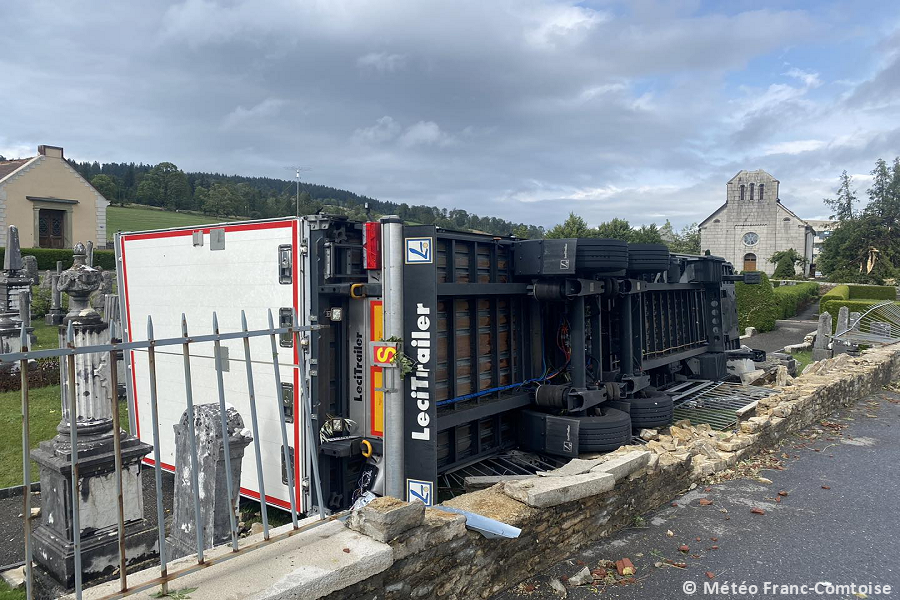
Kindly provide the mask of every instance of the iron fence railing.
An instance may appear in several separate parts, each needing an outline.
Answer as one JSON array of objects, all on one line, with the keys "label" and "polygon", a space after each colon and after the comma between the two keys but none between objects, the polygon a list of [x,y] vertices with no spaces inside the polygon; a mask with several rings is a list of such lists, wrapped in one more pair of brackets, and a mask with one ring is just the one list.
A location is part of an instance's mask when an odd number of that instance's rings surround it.
[{"label": "iron fence railing", "polygon": [[[26,593],[29,600],[34,596],[31,496],[30,424],[28,367],[29,361],[54,357],[65,359],[66,395],[72,476],[71,491],[73,500],[79,498],[79,460],[75,373],[75,357],[79,355],[108,353],[109,357],[114,449],[115,453],[115,484],[117,488],[117,512],[120,591],[106,598],[119,598],[159,585],[163,594],[168,594],[168,581],[194,571],[201,566],[224,560],[227,556],[213,560],[205,560],[198,464],[198,446],[195,429],[190,348],[192,344],[213,342],[220,417],[223,437],[227,493],[231,499],[236,498],[233,486],[221,347],[221,341],[242,339],[256,466],[261,498],[266,498],[263,477],[254,378],[251,364],[261,362],[251,359],[250,338],[269,336],[271,341],[271,355],[285,464],[291,464],[278,354],[279,336],[291,336],[297,349],[303,348],[300,335],[324,326],[299,326],[295,315],[291,326],[275,328],[272,311],[268,310],[268,328],[248,331],[246,315],[241,311],[242,330],[221,334],[216,313],[212,314],[213,334],[189,336],[187,321],[182,314],[182,337],[154,339],[152,319],[148,317],[146,341],[116,341],[118,328],[114,320],[109,323],[109,343],[77,346],[73,324],[69,322],[65,336],[66,346],[61,348],[29,351],[25,324],[21,331],[21,351],[0,354],[0,365],[17,365],[21,375],[23,507]],[[122,480],[121,434],[117,396],[116,359],[118,351],[147,350],[149,365],[149,378],[157,509],[160,577],[149,583],[129,588],[125,547],[125,513]],[[185,394],[190,452],[191,479],[196,537],[196,565],[173,572],[168,570],[160,445],[155,358],[156,348],[181,345],[184,364]],[[319,510],[319,521],[304,527],[300,527],[296,502],[297,492],[293,469],[287,468],[292,530],[274,537],[270,535],[266,501],[260,501],[263,541],[240,546],[237,527],[236,503],[229,502],[232,553],[249,551],[272,541],[295,534],[325,520],[325,510]],[[312,465],[313,484],[321,507],[322,497],[315,440],[313,433],[311,400],[305,385],[306,375],[302,351],[296,365],[290,366],[299,370],[301,413],[309,443],[305,444],[308,462]],[[73,530],[76,598],[82,598],[80,503],[76,500],[71,503]]]}]

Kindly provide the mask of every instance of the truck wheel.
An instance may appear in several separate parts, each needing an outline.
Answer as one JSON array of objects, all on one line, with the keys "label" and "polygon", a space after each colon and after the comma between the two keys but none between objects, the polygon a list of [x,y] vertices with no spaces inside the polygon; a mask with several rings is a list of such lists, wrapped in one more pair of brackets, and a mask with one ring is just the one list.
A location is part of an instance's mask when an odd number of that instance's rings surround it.
[{"label": "truck wheel", "polygon": [[668,270],[669,266],[669,250],[665,245],[659,244],[628,244],[628,266],[626,270],[637,273],[653,273]]},{"label": "truck wheel", "polygon": [[655,390],[647,391],[647,398],[632,398],[627,401],[631,404],[630,413],[632,425],[635,429],[661,427],[671,423],[673,416],[673,401],[670,395]]},{"label": "truck wheel", "polygon": [[607,452],[612,451],[629,442],[631,437],[631,420],[628,413],[610,408],[600,407],[598,416],[580,417],[579,434],[579,452],[583,453],[590,452]]},{"label": "truck wheel", "polygon": [[628,245],[625,241],[611,239],[579,238],[576,247],[576,269],[600,272],[619,272],[625,270],[628,265]]}]

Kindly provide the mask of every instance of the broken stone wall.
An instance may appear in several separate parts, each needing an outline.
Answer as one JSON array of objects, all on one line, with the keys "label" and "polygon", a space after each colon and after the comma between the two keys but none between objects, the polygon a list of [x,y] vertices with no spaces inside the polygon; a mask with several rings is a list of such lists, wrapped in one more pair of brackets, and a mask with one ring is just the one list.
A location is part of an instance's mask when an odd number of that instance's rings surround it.
[{"label": "broken stone wall", "polygon": [[[445,505],[476,512],[523,529],[518,539],[486,539],[477,533],[465,530],[460,516],[428,508],[421,524],[388,541],[394,551],[394,564],[380,574],[328,595],[329,600],[362,600],[436,597],[453,599],[486,598],[527,578],[531,574],[571,555],[573,551],[632,524],[637,516],[658,508],[688,488],[692,482],[729,467],[813,423],[900,378],[900,348],[873,349],[857,359],[844,355],[819,363],[814,372],[794,380],[791,386],[759,403],[757,415],[742,423],[738,435],[691,427],[675,428],[680,438],[671,451],[662,444],[651,445],[658,458],[619,481],[611,491],[546,508],[534,508],[505,494],[503,484],[454,498]],[[699,446],[715,446],[719,458],[708,457]],[[644,446],[622,448],[613,455],[648,449]]]}]

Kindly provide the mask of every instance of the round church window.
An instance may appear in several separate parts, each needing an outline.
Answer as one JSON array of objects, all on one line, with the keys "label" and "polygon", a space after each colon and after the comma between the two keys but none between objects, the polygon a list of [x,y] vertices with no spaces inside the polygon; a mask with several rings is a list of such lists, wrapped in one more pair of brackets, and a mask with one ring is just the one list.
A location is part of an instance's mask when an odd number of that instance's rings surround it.
[{"label": "round church window", "polygon": [[759,241],[759,235],[754,232],[746,232],[743,237],[743,243],[748,246],[756,245]]}]

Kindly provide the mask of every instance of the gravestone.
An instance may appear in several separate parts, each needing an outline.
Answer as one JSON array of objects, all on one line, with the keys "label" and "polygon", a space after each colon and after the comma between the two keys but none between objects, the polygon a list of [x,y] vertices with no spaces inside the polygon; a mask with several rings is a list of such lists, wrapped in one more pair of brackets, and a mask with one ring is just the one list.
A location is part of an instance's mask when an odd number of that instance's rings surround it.
[{"label": "gravestone", "polygon": [[832,352],[829,344],[832,331],[832,315],[827,311],[820,314],[817,329],[816,337],[812,352],[812,360],[817,361],[832,357]]},{"label": "gravestone", "polygon": [[[31,279],[24,270],[24,264],[19,245],[19,238],[17,229],[15,225],[9,226],[7,238],[7,245],[4,257],[3,272],[0,276],[0,352],[4,353],[21,351],[21,343],[22,311],[30,312],[30,301]],[[34,346],[34,339],[33,328],[26,327],[30,339],[29,346]],[[0,369],[8,372],[13,365],[3,364]],[[20,306],[20,299],[28,299],[29,304],[25,307]],[[23,297],[19,292],[27,292]]]},{"label": "gravestone", "polygon": [[31,281],[31,285],[39,285],[40,281],[40,277],[38,269],[37,258],[31,255],[22,256],[24,268],[23,269],[26,275]]},{"label": "gravestone", "polygon": [[[204,549],[231,541],[231,533],[229,511],[236,511],[241,478],[241,465],[245,449],[252,439],[249,429],[245,428],[241,415],[232,407],[227,408],[227,425],[232,473],[233,494],[230,499],[227,492],[225,457],[225,448],[218,404],[203,404],[194,406],[194,428],[196,440],[202,536]],[[174,425],[175,441],[174,521],[170,543],[173,558],[195,553],[197,548],[194,497],[193,493],[191,451],[188,413],[185,409],[178,424]]]},{"label": "gravestone", "polygon": [[839,338],[836,337],[833,341],[833,347],[832,349],[834,354],[842,354],[847,352],[850,348],[851,344],[845,339],[849,328],[849,308],[845,306],[841,306],[839,310],[835,334],[842,336]]}]

